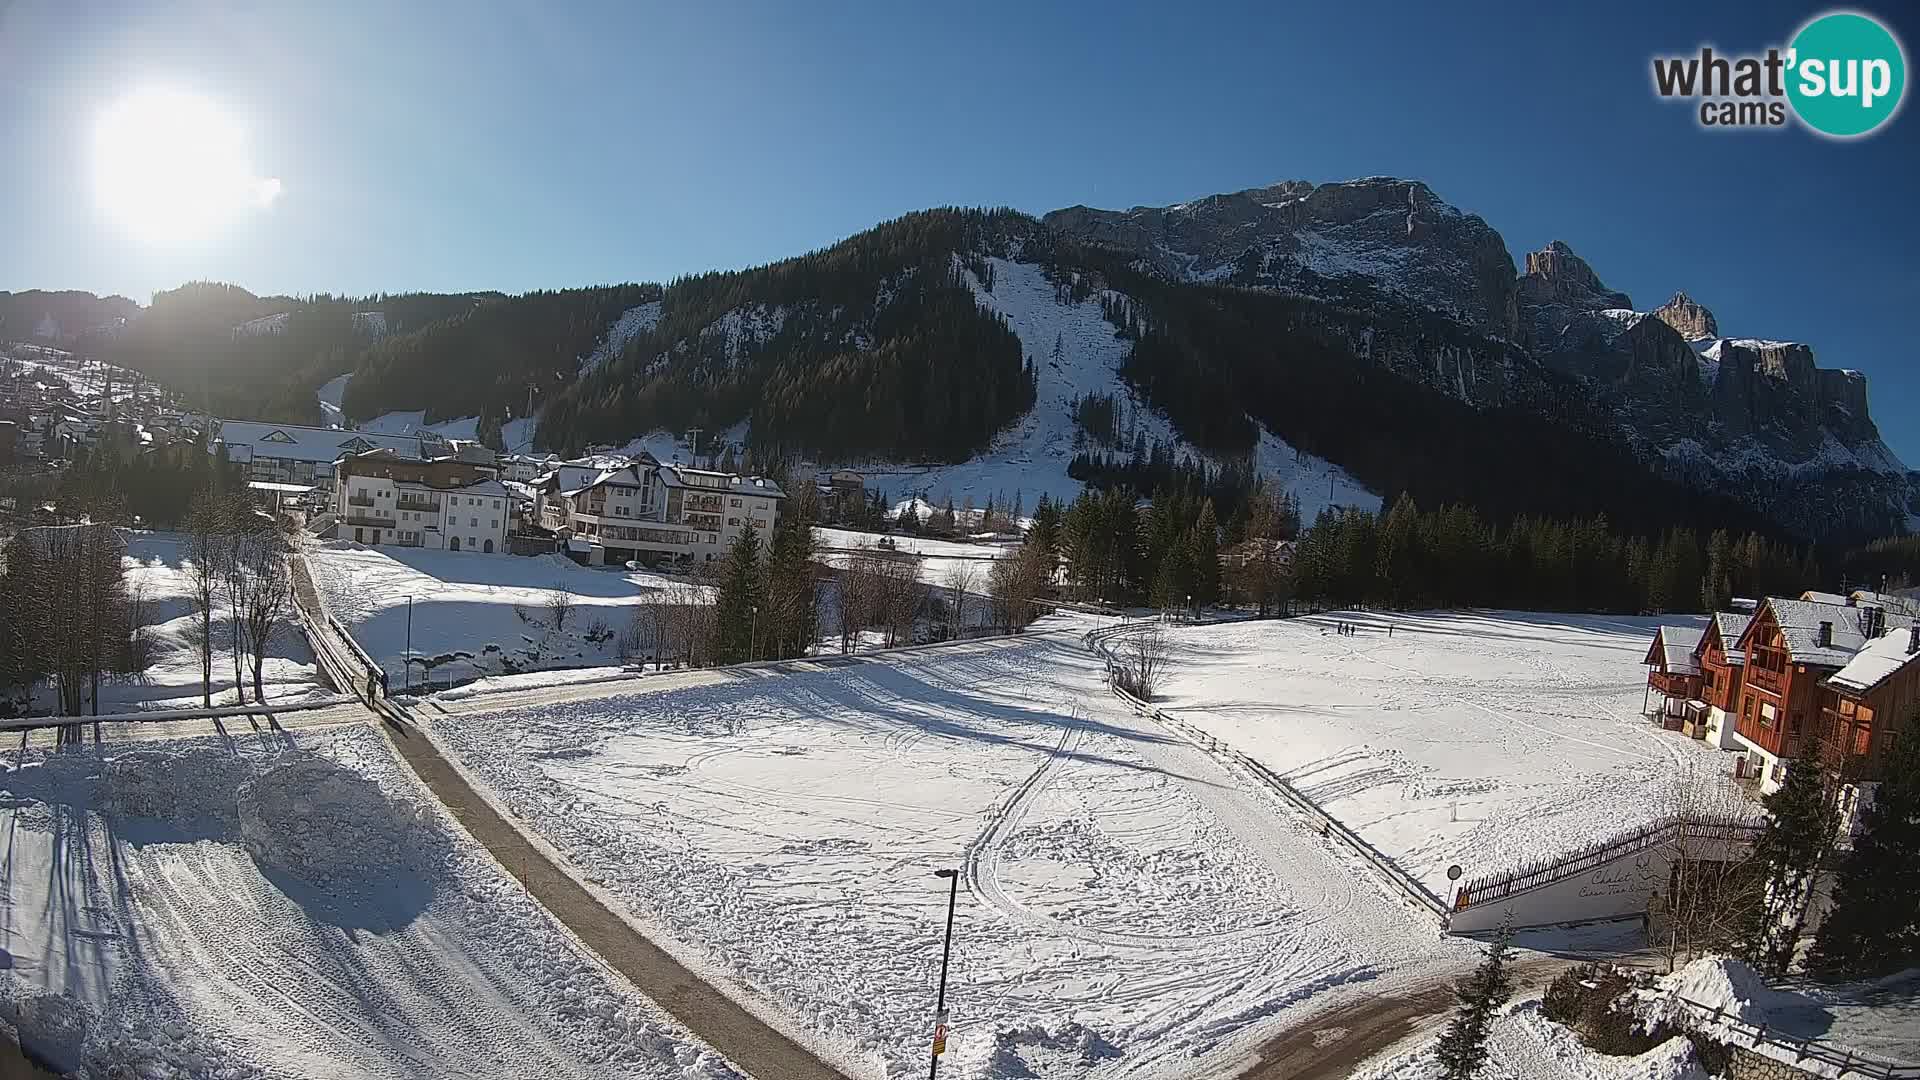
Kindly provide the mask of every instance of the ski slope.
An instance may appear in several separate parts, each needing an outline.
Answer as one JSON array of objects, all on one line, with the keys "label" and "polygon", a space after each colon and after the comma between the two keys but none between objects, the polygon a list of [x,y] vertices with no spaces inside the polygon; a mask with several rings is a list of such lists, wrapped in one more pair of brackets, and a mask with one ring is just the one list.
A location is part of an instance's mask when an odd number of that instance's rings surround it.
[{"label": "ski slope", "polygon": [[[961,464],[926,467],[877,465],[862,467],[870,486],[882,487],[894,502],[919,492],[937,506],[949,495],[958,503],[969,497],[980,506],[991,496],[997,505],[1010,505],[1017,493],[1030,511],[1042,493],[1071,502],[1083,485],[1066,474],[1076,450],[1072,401],[1094,394],[1110,394],[1130,403],[1139,429],[1149,444],[1156,441],[1203,460],[1209,457],[1180,439],[1167,419],[1135,397],[1119,373],[1130,346],[1115,335],[1115,326],[1103,317],[1099,297],[1062,304],[1039,266],[993,257],[994,286],[991,292],[969,271],[963,271],[982,307],[1004,318],[1039,367],[1036,406],[994,441],[989,450]],[[1282,440],[1262,430],[1255,463],[1279,489],[1291,490],[1300,497],[1303,520],[1309,521],[1329,503],[1377,509],[1381,501],[1340,468],[1310,455],[1299,455]],[[1063,355],[1054,359],[1056,341]]]},{"label": "ski slope", "polygon": [[[1692,776],[1723,810],[1744,807],[1730,780],[1731,757],[1649,723],[1640,713],[1646,673],[1641,661],[1657,624],[1675,619],[1473,611],[1383,614],[1342,612],[1308,618],[1171,629],[1172,663],[1156,704],[1266,764],[1441,897],[1448,896],[1447,866],[1458,862],[1469,878],[1626,831],[1671,812],[1677,784]],[[1352,637],[1332,632],[1341,621],[1360,628]]]},{"label": "ski slope", "polygon": [[854,1076],[922,1074],[948,891],[936,868],[961,872],[949,1003],[953,1035],[941,1074],[958,1078],[1209,1076],[1295,1006],[1383,986],[1404,971],[1458,951],[1258,792],[1238,785],[1207,757],[1121,708],[1102,688],[1103,670],[1071,632],[895,653],[882,660],[778,677],[741,676],[674,690],[670,679],[623,696],[485,714],[425,715],[435,735],[518,817],[692,965],[786,1019],[800,1037],[836,1049]]},{"label": "ski slope", "polygon": [[0,771],[0,809],[9,839],[0,927],[0,1014],[43,1060],[88,1076],[481,1080],[533,1077],[717,1080],[738,1074],[586,952],[438,808],[370,726],[55,753],[29,752]]}]

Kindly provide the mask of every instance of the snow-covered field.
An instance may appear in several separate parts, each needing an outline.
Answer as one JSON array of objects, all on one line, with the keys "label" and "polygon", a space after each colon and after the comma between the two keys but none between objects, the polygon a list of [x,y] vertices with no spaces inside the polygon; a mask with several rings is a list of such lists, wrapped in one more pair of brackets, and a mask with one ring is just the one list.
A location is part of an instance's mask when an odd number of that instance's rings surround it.
[{"label": "snow-covered field", "polygon": [[358,725],[322,731],[24,755],[0,771],[0,810],[10,842],[0,872],[0,1016],[44,1060],[89,1076],[265,1078],[498,1078],[519,1077],[722,1078],[737,1074],[591,956],[434,805],[374,729]]},{"label": "snow-covered field", "polygon": [[[1172,665],[1156,704],[1265,763],[1441,897],[1447,896],[1446,868],[1456,862],[1472,877],[1633,828],[1665,814],[1677,778],[1690,775],[1731,798],[1730,757],[1652,725],[1639,712],[1645,685],[1644,656],[1656,624],[1686,620],[1492,612],[1381,614],[1340,612],[1313,618],[1171,629]],[[1337,621],[1359,626],[1354,637],[1333,633]]]},{"label": "snow-covered field", "polygon": [[1102,687],[1102,669],[1071,631],[893,654],[882,660],[769,679],[751,674],[676,690],[670,678],[623,696],[454,718],[424,714],[434,733],[506,807],[692,964],[735,986],[861,1074],[915,1075],[924,1069],[947,897],[939,868],[961,871],[950,1002],[953,1039],[941,1073],[959,1078],[1215,1076],[1290,1008],[1381,986],[1469,946],[1444,940],[1260,792],[1238,784],[1205,756],[1120,707]]},{"label": "snow-covered field", "polygon": [[[973,575],[972,589],[976,595],[985,592],[992,561],[1012,554],[1012,545],[996,543],[974,543],[893,534],[886,536],[894,552],[916,555],[920,558],[920,578],[924,583],[945,587],[956,570],[970,570]],[[838,528],[816,527],[814,531],[820,561],[829,566],[844,567],[854,551],[865,548],[876,548],[883,536],[879,534]]]},{"label": "snow-covered field", "polygon": [[[200,657],[188,634],[197,624],[191,600],[193,592],[180,538],[173,533],[124,532],[128,547],[124,565],[129,596],[137,595],[145,605],[143,623],[147,628],[152,665],[139,676],[116,679],[101,687],[102,712],[192,707],[202,705]],[[262,685],[270,702],[283,702],[324,694],[304,638],[289,620],[275,638],[263,668]],[[232,661],[228,650],[224,607],[216,607],[213,685],[215,706],[235,704]],[[50,709],[56,701],[51,688],[43,687],[36,693],[35,708]],[[242,671],[251,700],[251,670]]]},{"label": "snow-covered field", "polygon": [[[387,670],[394,690],[403,686],[411,600],[411,645],[416,654],[431,657],[463,652],[471,655],[432,669],[432,681],[441,684],[473,677],[560,668],[591,667],[616,662],[616,637],[593,633],[597,628],[615,636],[631,622],[636,599],[687,579],[644,572],[583,568],[557,555],[523,557],[397,548],[373,548],[339,540],[309,545],[307,562],[333,616],[346,625],[356,641]],[[559,629],[552,628],[547,603],[556,587],[571,593],[575,606]],[[416,664],[412,681],[418,685],[423,675]]]}]

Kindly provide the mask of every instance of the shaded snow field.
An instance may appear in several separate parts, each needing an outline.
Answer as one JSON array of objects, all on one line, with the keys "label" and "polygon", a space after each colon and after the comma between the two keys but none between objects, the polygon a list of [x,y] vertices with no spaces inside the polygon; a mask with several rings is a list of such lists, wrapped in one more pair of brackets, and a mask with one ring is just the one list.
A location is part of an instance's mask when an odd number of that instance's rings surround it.
[{"label": "shaded snow field", "polygon": [[[201,659],[188,634],[199,625],[192,601],[194,591],[182,539],[176,534],[122,531],[128,548],[123,563],[129,595],[139,594],[146,606],[143,619],[151,651],[151,666],[138,676],[115,680],[101,686],[102,712],[195,707],[202,705]],[[304,638],[288,619],[273,639],[261,674],[268,701],[285,703],[328,694],[318,683],[312,656]],[[233,669],[229,649],[225,607],[216,602],[214,631],[216,640],[212,675],[215,706],[235,704]],[[57,701],[50,687],[41,687],[36,696],[36,707],[51,708]],[[242,665],[248,700],[252,700],[251,669]]]},{"label": "shaded snow field", "polygon": [[439,1078],[571,1077],[722,1078],[736,1073],[586,952],[444,814],[369,726],[300,733],[24,754],[0,775],[0,810],[9,839],[0,930],[0,1015],[43,1060],[87,1075],[222,1077]]},{"label": "shaded snow field", "polygon": [[[1646,675],[1641,663],[1656,625],[1689,620],[1475,611],[1407,614],[1339,613],[1299,619],[1169,629],[1173,661],[1156,704],[1263,762],[1443,898],[1448,895],[1447,867],[1459,862],[1468,878],[1575,848],[1658,819],[1670,811],[1677,779],[1690,775],[1732,805],[1742,804],[1731,783],[1731,756],[1653,725],[1640,714]],[[1332,632],[1339,621],[1360,627],[1353,637]]]},{"label": "shaded snow field", "polygon": [[[893,544],[892,553],[918,555],[921,582],[944,587],[957,569],[973,573],[969,595],[980,596],[986,592],[992,561],[1012,555],[1016,550],[1015,545],[1000,543],[973,543],[907,535],[891,534],[884,537]],[[851,560],[852,553],[864,548],[888,551],[877,547],[884,534],[817,526],[814,532],[820,563],[841,569]]]},{"label": "shaded snow field", "polygon": [[741,669],[717,684],[476,715],[422,717],[509,814],[547,841],[684,960],[738,990],[861,1076],[924,1073],[948,893],[935,869],[961,871],[950,1000],[953,1036],[941,1073],[959,1078],[1216,1076],[1295,1006],[1372,991],[1432,961],[1459,962],[1460,942],[1444,941],[1260,792],[1238,785],[1204,755],[1116,705],[1069,620],[1049,619],[1061,632],[954,645],[771,679]]},{"label": "shaded snow field", "polygon": [[[617,662],[616,637],[632,620],[635,600],[690,578],[614,569],[587,569],[557,555],[526,557],[358,545],[345,540],[309,544],[306,560],[333,616],[348,628],[357,642],[385,668],[396,691],[404,684],[410,600],[413,651],[429,657],[464,652],[472,655],[432,669],[435,683],[510,672],[503,659],[520,672],[602,666]],[[570,591],[576,606],[556,632],[545,605],[556,586]],[[587,639],[601,625],[615,637]],[[412,681],[421,682],[421,670],[416,664]]]}]

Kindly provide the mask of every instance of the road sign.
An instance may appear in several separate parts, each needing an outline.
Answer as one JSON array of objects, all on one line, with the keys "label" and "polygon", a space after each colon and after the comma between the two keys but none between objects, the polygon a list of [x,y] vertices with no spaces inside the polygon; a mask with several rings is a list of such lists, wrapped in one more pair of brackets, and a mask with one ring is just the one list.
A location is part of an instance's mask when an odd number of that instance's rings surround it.
[{"label": "road sign", "polygon": [[1449,866],[1446,875],[1449,881],[1456,881],[1461,878],[1463,871],[1460,865],[1456,864]]},{"label": "road sign", "polygon": [[932,1042],[932,1054],[937,1057],[945,1052],[947,1034],[947,1015],[944,1010],[938,1014]]}]

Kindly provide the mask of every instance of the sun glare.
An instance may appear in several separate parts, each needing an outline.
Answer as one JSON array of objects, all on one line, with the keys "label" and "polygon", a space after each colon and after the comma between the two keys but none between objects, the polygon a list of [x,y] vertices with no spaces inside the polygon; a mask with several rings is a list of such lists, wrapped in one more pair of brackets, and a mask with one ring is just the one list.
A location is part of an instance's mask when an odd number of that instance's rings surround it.
[{"label": "sun glare", "polygon": [[246,150],[244,132],[233,115],[209,99],[180,90],[145,90],[123,99],[104,111],[97,126],[95,144],[95,186],[102,208],[129,230],[149,240],[175,242],[198,240],[247,209],[269,206],[280,194],[280,180],[258,176]]}]

